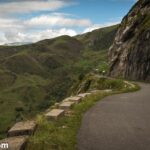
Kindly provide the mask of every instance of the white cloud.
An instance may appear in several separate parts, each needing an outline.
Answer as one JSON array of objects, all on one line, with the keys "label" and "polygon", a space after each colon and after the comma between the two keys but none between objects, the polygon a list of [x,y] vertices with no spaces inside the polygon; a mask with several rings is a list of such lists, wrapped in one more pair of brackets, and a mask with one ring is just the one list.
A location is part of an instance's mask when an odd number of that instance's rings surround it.
[{"label": "white cloud", "polygon": [[31,34],[26,34],[26,36],[28,40],[29,41],[36,42],[44,39],[48,39],[56,37],[63,35],[66,35],[73,36],[77,35],[76,31],[75,31],[71,29],[62,28],[60,29],[56,29],[58,30],[52,29],[50,29],[35,33]]},{"label": "white cloud", "polygon": [[84,27],[89,26],[91,25],[91,21],[87,19],[81,19],[69,18],[62,14],[53,14],[51,15],[46,15],[35,17],[25,22],[28,26],[60,26],[67,27],[71,26],[71,27],[75,26],[79,26],[79,27],[83,26]]},{"label": "white cloud", "polygon": [[0,18],[0,30],[3,36],[0,36],[0,44],[8,43],[21,42],[34,42],[48,38],[51,38],[56,37],[62,35],[68,35],[73,36],[77,34],[74,27],[86,27],[90,25],[92,25],[91,24],[90,20],[84,19],[82,19],[72,18],[75,17],[69,14],[59,13],[51,13],[51,15],[47,16],[46,15],[44,16],[35,17],[28,20],[22,20],[14,18]]},{"label": "white cloud", "polygon": [[[75,30],[74,29],[70,29],[70,27],[75,27],[86,26],[91,23],[90,22],[89,20],[83,19],[75,19],[73,15],[62,13],[54,12],[57,10],[64,7],[75,4],[76,3],[72,0],[0,0],[0,44],[18,42],[36,42],[43,39],[56,37],[62,35],[68,35],[73,36],[77,34]],[[30,19],[29,16],[34,12],[38,12],[39,14],[43,13],[47,13],[49,12],[51,14],[47,15],[39,16],[38,14],[34,17]],[[18,15],[22,17],[22,15],[27,17],[20,19],[22,18],[19,19]]]},{"label": "white cloud", "polygon": [[72,3],[68,1],[58,0],[53,0],[43,1],[35,0],[33,1],[25,0],[21,2],[17,1],[6,2],[0,3],[0,15],[8,15],[16,13],[28,13],[40,11],[53,11],[68,5],[72,4]]},{"label": "white cloud", "polygon": [[[8,43],[21,42],[36,42],[40,40],[52,38],[63,35],[68,35],[73,36],[77,34],[76,29],[82,30],[80,29],[85,28],[83,33],[89,32],[95,29],[119,23],[120,22],[114,22],[110,21],[109,23],[101,24],[95,24],[93,25],[91,21],[89,19],[83,18],[81,19],[71,14],[59,13],[55,11],[63,7],[74,4],[72,0],[12,0],[0,0],[0,44]],[[31,17],[33,12],[39,12],[39,14],[41,14],[41,10],[43,15],[39,15],[36,13],[36,17],[28,18]],[[20,17],[20,20],[17,14],[23,18],[21,19]],[[30,13],[28,17],[28,14],[25,13]],[[25,19],[23,16],[25,16],[26,15]],[[51,13],[49,12],[52,11]]]},{"label": "white cloud", "polygon": [[6,43],[7,43],[7,39],[5,37],[3,33],[0,33],[0,45],[2,45]]},{"label": "white cloud", "polygon": [[52,38],[63,35],[68,35],[73,36],[77,34],[78,33],[74,30],[77,29],[74,27],[86,27],[83,32],[83,33],[90,32],[96,29],[120,23],[120,21],[110,22],[102,24],[94,24],[92,25],[91,21],[87,19],[79,19],[69,14],[57,13],[51,13],[48,17],[47,15],[43,16],[35,17],[28,20],[22,20],[10,18],[0,18],[0,30],[2,34],[1,33],[0,40],[0,44],[8,43],[21,42],[36,42],[40,40]]},{"label": "white cloud", "polygon": [[0,31],[7,31],[11,29],[11,30],[22,29],[23,27],[23,22],[20,20],[8,18],[0,18]]},{"label": "white cloud", "polygon": [[54,27],[68,27],[87,27],[91,25],[92,25],[91,21],[87,19],[82,19],[72,18],[74,17],[70,14],[56,13],[52,13],[49,15],[44,15],[36,17],[30,18],[32,19],[23,20],[12,18],[0,18],[0,31],[5,31],[3,32],[10,30],[31,30],[36,28],[40,29],[41,27],[42,29],[44,28],[46,29]]},{"label": "white cloud", "polygon": [[[102,24],[97,24],[91,25],[93,24],[89,21],[85,19],[81,20],[71,18],[67,17],[70,15],[60,14],[53,14],[50,16],[42,16],[38,18],[38,17],[31,19],[32,20],[23,21],[15,19],[4,19],[0,18],[0,31],[3,31],[0,37],[0,44],[8,43],[21,42],[36,42],[44,39],[48,39],[63,35],[68,35],[73,36],[77,35],[77,31],[76,33],[75,29],[72,29],[72,26],[86,26],[88,27],[84,29],[83,33],[90,32],[96,29],[104,27],[109,26],[120,23],[119,21],[114,22],[110,22]],[[34,27],[41,27],[41,28],[37,29]],[[47,27],[42,28],[44,27],[46,23]],[[58,28],[55,28],[55,26],[58,26]],[[44,21],[44,25],[43,23]]]},{"label": "white cloud", "polygon": [[62,28],[57,30],[53,29],[49,29],[37,32],[33,32],[33,33],[30,32],[26,33],[28,32],[23,32],[13,31],[5,32],[3,36],[1,36],[0,40],[0,44],[10,43],[21,42],[36,42],[44,39],[48,39],[56,37],[63,35],[66,35],[73,36],[77,35],[76,31],[75,31],[71,29]]}]

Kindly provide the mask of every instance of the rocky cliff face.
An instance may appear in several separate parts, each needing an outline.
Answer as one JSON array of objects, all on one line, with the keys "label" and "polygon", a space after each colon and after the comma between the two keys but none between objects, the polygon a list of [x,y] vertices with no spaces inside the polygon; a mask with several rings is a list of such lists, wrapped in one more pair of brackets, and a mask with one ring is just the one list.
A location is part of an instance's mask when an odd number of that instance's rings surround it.
[{"label": "rocky cliff face", "polygon": [[150,81],[150,0],[139,0],[126,16],[124,17],[116,35],[113,45],[110,47],[109,52],[110,66],[110,70],[109,75],[111,76],[118,77],[122,77],[133,80],[145,80]]}]

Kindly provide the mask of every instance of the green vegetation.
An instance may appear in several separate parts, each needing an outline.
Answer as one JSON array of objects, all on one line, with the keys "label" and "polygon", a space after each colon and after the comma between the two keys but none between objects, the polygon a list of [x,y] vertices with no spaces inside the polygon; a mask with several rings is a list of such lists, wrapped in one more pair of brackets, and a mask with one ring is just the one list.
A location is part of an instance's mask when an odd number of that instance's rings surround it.
[{"label": "green vegetation", "polygon": [[150,14],[148,14],[145,18],[141,26],[141,32],[148,29],[150,26]]},{"label": "green vegetation", "polygon": [[119,90],[124,88],[124,84],[123,80],[115,79],[108,79],[104,77],[103,77],[99,79],[98,82],[97,89],[112,89]]},{"label": "green vegetation", "polygon": [[107,71],[108,69],[107,56],[107,52],[106,50],[96,51],[90,50],[86,50],[84,51],[83,51],[81,59],[74,64],[75,70],[78,71],[79,74],[85,74],[89,72],[94,71],[96,69],[98,69],[100,73],[103,69]]},{"label": "green vegetation", "polygon": [[118,28],[118,25],[113,25],[115,26],[107,27],[99,29],[93,31],[82,35],[78,35],[76,38],[81,41],[85,46],[86,44],[86,48],[91,49],[96,51],[100,50],[104,50],[108,49],[111,45],[112,43]]},{"label": "green vegetation", "polygon": [[[97,69],[101,72],[105,69],[107,72],[107,50],[113,41],[114,36],[118,26],[112,26],[114,27],[105,28],[98,30],[79,36],[75,37],[63,36],[57,38],[46,40],[41,41],[34,44],[25,45],[19,46],[0,46],[0,120],[2,120],[0,123],[0,138],[6,137],[6,131],[16,122],[20,120],[28,119],[33,117],[40,112],[43,111],[53,104],[53,103],[58,102],[71,93],[72,91],[71,87],[80,79],[81,80],[85,75],[94,70]],[[89,46],[85,45],[94,40],[97,40],[96,45]],[[99,37],[96,39],[97,35]]]},{"label": "green vegetation", "polygon": [[120,79],[114,79],[106,77],[105,77],[102,75],[97,74],[93,73],[90,73],[88,74],[81,79],[77,80],[79,81],[75,83],[72,88],[72,93],[75,94],[80,93],[78,92],[83,93],[88,91],[99,90],[103,90],[107,89],[116,90],[120,90],[128,87],[128,85],[125,85],[124,81]]},{"label": "green vegetation", "polygon": [[[83,113],[85,112],[98,101],[104,97],[111,94],[114,94],[122,92],[134,91],[139,89],[139,87],[137,86],[130,88],[132,87],[126,86],[122,86],[123,81],[120,85],[120,82],[122,81],[115,79],[109,79],[108,82],[116,83],[115,84],[114,88],[117,87],[118,89],[118,86],[120,90],[116,90],[108,94],[109,93],[103,92],[98,92],[89,96],[83,100],[80,104],[74,106],[72,110],[72,115],[71,115],[68,117],[64,117],[61,119],[57,121],[53,121],[49,122],[41,115],[37,116],[38,128],[35,134],[35,135],[30,138],[29,143],[27,149],[30,150],[42,150],[40,149],[47,150],[71,150],[75,150],[76,148],[76,138],[77,132],[80,126]],[[105,82],[106,83],[107,83],[106,79]]]}]

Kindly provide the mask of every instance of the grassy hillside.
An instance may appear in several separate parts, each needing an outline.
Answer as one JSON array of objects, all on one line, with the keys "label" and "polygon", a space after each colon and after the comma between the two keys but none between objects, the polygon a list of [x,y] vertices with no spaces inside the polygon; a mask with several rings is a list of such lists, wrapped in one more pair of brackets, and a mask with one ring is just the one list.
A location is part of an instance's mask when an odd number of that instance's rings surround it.
[{"label": "grassy hillside", "polygon": [[115,25],[113,26],[107,27],[98,29],[88,33],[84,33],[86,34],[76,36],[76,38],[82,42],[88,49],[91,49],[96,51],[101,50],[105,50],[109,48],[112,44],[112,41],[114,38],[119,25]]},{"label": "grassy hillside", "polygon": [[[36,114],[46,109],[55,102],[61,100],[71,92],[71,88],[73,84],[84,77],[88,73],[98,68],[99,72],[102,70],[107,69],[107,49],[112,42],[116,31],[117,25],[112,27],[98,30],[82,35],[75,37],[63,36],[56,38],[48,40],[44,40],[34,44],[19,46],[0,46],[0,121],[0,138],[5,136],[8,129],[14,122],[32,117]],[[89,40],[94,40],[99,35],[96,44],[90,47],[87,44]],[[109,36],[110,43],[107,42]]]}]

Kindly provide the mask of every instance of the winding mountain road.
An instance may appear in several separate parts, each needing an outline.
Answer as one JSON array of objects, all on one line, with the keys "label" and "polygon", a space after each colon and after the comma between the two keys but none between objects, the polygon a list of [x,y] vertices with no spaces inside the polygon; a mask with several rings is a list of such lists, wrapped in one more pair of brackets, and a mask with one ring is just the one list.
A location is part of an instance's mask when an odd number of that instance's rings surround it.
[{"label": "winding mountain road", "polygon": [[111,96],[107,97],[100,101],[88,111],[84,114],[82,122],[77,138],[77,149],[80,150],[150,150],[150,84],[139,83],[141,90],[133,93],[128,93]]}]

